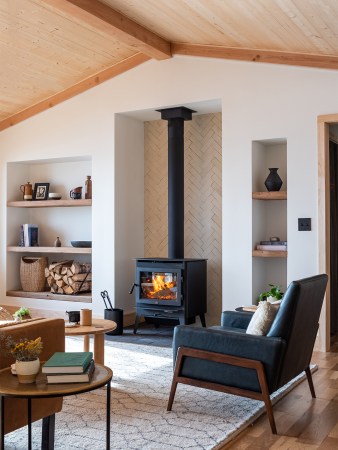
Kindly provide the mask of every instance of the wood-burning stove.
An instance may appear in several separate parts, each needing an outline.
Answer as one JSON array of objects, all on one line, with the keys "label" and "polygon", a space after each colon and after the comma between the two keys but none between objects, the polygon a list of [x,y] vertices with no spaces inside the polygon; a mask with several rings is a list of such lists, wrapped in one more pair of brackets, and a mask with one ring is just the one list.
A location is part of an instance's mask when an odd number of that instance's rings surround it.
[{"label": "wood-burning stove", "polygon": [[175,107],[160,110],[162,119],[168,120],[168,258],[142,258],[136,259],[136,278],[130,293],[136,288],[136,317],[134,331],[136,333],[141,316],[154,318],[169,319],[178,319],[180,324],[190,324],[195,322],[195,316],[199,316],[202,324],[205,328],[205,314],[207,310],[207,259],[194,259],[184,258],[184,121],[192,119],[193,110],[183,107]]},{"label": "wood-burning stove", "polygon": [[185,258],[181,259],[153,258],[140,258],[136,260],[136,277],[134,285],[136,296],[136,317],[134,331],[136,334],[141,316],[159,319],[174,319],[178,320],[180,324],[189,324],[194,323],[197,315],[200,317],[202,325],[205,326],[207,277],[206,276],[206,265],[207,261],[204,259],[191,259]]}]

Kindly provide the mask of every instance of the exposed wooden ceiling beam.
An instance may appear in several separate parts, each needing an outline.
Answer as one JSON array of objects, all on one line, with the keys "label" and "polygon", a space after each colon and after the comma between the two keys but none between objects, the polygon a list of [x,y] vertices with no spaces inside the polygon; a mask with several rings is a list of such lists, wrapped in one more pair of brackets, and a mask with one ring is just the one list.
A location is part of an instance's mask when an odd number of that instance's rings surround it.
[{"label": "exposed wooden ceiling beam", "polygon": [[0,131],[19,123],[26,119],[55,106],[60,103],[71,98],[116,76],[145,62],[151,58],[141,53],[138,53],[117,64],[114,65],[94,75],[89,77],[67,89],[66,89],[19,112],[1,121],[0,122]]},{"label": "exposed wooden ceiling beam", "polygon": [[296,53],[255,49],[241,48],[232,48],[220,46],[205,45],[178,43],[171,43],[172,54],[178,54],[190,56],[197,56],[215,58],[258,62],[267,63],[291,65],[338,70],[338,56]]},{"label": "exposed wooden ceiling beam", "polygon": [[50,6],[54,9],[71,16],[72,20],[80,21],[101,34],[105,33],[119,41],[123,44],[133,48],[136,52],[140,52],[159,60],[171,58],[171,52],[170,43],[164,39],[106,5],[96,0],[40,0],[40,4],[45,4]]}]

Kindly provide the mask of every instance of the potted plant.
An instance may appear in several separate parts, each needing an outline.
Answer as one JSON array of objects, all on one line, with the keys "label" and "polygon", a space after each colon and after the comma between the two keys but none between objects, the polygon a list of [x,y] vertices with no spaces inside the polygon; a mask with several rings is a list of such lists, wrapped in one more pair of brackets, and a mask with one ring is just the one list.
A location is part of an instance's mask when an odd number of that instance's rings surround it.
[{"label": "potted plant", "polygon": [[258,302],[263,301],[268,301],[272,303],[282,300],[284,293],[285,292],[281,292],[281,286],[279,285],[269,284],[270,290],[259,294],[258,298]]},{"label": "potted plant", "polygon": [[22,307],[14,313],[13,316],[16,321],[24,320],[27,319],[31,319],[31,317],[29,309],[25,307]]},{"label": "potted plant", "polygon": [[18,377],[20,383],[28,384],[29,383],[33,383],[35,380],[40,368],[40,363],[39,356],[42,350],[43,345],[41,341],[41,337],[31,340],[26,339],[22,339],[18,342],[13,341],[11,337],[7,341],[7,347],[16,360],[15,365],[15,370]]}]

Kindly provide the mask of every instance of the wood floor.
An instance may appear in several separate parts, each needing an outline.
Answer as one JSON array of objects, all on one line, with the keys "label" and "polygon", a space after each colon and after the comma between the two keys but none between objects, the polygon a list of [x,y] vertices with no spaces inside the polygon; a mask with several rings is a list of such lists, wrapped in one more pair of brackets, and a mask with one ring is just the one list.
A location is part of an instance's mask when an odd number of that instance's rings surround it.
[{"label": "wood floor", "polygon": [[312,362],[318,364],[319,369],[313,376],[317,399],[312,399],[307,382],[304,381],[273,407],[278,435],[272,435],[268,421],[265,414],[238,436],[236,440],[224,446],[219,450],[232,449],[240,450],[245,449],[272,449],[293,450],[314,449],[329,450],[338,449],[338,340],[333,345],[330,353],[324,353],[318,352],[314,353]]}]

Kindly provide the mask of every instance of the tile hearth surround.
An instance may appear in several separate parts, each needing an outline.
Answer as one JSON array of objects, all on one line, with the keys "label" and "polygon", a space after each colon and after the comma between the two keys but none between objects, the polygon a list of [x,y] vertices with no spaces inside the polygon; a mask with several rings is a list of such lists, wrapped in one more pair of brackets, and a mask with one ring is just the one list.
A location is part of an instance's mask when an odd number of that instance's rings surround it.
[{"label": "tile hearth surround", "polygon": [[[222,228],[222,206],[221,202],[222,182],[222,150],[221,146],[222,120],[221,113],[193,115],[192,121],[184,122],[185,166],[185,190],[184,194],[185,210],[185,223],[184,227],[185,239],[184,257],[189,258],[208,258],[208,269],[207,278],[208,282],[207,293],[208,302],[207,325],[218,324],[221,312],[222,296]],[[167,122],[163,120],[145,122],[144,131],[144,164],[145,168],[144,189],[145,193],[144,206],[144,226],[145,232],[144,257],[168,257],[168,216],[167,205],[168,137]]]}]

